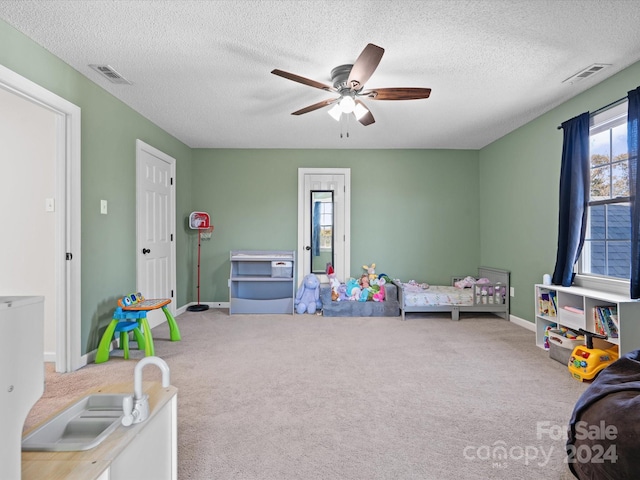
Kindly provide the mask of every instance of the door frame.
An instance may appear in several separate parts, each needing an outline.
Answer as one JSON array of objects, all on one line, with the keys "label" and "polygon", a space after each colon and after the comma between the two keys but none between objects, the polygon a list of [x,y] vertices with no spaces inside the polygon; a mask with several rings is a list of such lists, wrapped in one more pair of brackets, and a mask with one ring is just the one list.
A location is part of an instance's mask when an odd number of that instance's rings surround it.
[{"label": "door frame", "polygon": [[[171,180],[169,206],[169,233],[174,237],[170,244],[170,266],[169,283],[173,292],[172,302],[167,307],[174,316],[176,312],[177,287],[176,264],[176,183],[176,159],[139,139],[136,139],[136,288],[140,290],[140,283],[143,272],[142,263],[143,255],[141,253],[143,246],[140,240],[142,230],[141,213],[140,208],[143,204],[142,197],[143,192],[141,183],[142,175],[142,163],[141,156],[142,152],[146,152],[162,160],[169,164]],[[161,323],[161,321],[155,322],[151,319],[150,324],[151,329]]]},{"label": "door frame", "polygon": [[347,279],[350,275],[350,188],[351,184],[350,179],[351,168],[298,168],[298,228],[297,251],[297,281],[299,284],[304,276],[303,260],[301,260],[305,254],[304,231],[305,227],[304,223],[305,185],[305,175],[343,175],[345,181],[344,204],[344,232],[345,236],[344,241],[344,272],[340,272]]},{"label": "door frame", "polygon": [[[55,213],[55,258],[56,310],[55,319],[56,341],[55,370],[61,374],[79,369],[87,363],[87,356],[81,356],[81,108],[0,64],[0,87],[55,113],[56,117]],[[68,261],[67,254],[72,255]]]}]

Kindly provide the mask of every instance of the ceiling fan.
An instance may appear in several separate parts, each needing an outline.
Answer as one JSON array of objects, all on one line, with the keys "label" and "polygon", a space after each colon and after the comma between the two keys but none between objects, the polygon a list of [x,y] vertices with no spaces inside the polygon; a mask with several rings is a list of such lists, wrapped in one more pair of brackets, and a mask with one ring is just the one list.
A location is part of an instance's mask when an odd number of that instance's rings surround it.
[{"label": "ceiling fan", "polygon": [[383,88],[364,90],[364,86],[376,69],[384,53],[384,49],[373,44],[369,43],[360,54],[354,64],[347,64],[338,66],[331,71],[332,86],[278,69],[274,69],[271,73],[296,82],[330,92],[337,93],[339,97],[324,100],[296,111],[291,115],[302,115],[330,105],[335,105],[328,111],[336,120],[340,119],[343,113],[348,114],[353,113],[356,118],[362,125],[366,126],[375,122],[373,115],[361,99],[365,98],[369,100],[404,100],[425,99],[429,97],[431,92],[431,88]]}]

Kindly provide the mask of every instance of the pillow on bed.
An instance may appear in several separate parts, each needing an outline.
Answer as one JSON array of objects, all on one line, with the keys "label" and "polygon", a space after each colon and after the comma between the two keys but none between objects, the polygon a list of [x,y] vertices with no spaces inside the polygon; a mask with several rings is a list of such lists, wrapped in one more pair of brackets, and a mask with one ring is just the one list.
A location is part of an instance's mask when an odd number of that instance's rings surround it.
[{"label": "pillow on bed", "polygon": [[461,280],[454,283],[454,286],[458,288],[470,288],[477,284],[486,284],[492,282],[487,278],[482,278],[476,279],[472,276],[468,276]]},{"label": "pillow on bed", "polygon": [[476,279],[474,277],[468,276],[463,279],[455,282],[454,286],[458,288],[470,288],[476,283]]}]

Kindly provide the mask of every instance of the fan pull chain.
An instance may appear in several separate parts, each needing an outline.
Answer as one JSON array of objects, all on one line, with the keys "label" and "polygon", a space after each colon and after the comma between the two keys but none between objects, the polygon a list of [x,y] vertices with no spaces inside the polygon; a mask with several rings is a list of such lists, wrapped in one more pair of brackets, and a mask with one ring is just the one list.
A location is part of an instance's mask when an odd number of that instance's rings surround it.
[{"label": "fan pull chain", "polygon": [[343,128],[345,123],[347,124],[346,127],[346,137],[349,138],[349,129],[348,131],[349,125],[349,119],[351,115],[349,114],[342,114],[341,118],[340,119],[340,123],[341,129],[340,138],[343,138]]}]

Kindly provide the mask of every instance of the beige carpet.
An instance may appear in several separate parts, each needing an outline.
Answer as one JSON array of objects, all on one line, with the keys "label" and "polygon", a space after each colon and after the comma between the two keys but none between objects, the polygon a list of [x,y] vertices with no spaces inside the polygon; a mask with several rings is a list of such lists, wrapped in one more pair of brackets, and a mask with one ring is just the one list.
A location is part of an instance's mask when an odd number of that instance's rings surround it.
[{"label": "beige carpet", "polygon": [[[184,340],[170,343],[166,324],[153,329],[157,355],[165,359],[171,368],[172,384],[178,387],[179,479],[217,480],[410,479],[572,479],[564,461],[564,441],[561,437],[576,401],[587,386],[572,379],[564,366],[548,358],[548,354],[535,346],[534,333],[491,315],[477,317],[463,316],[457,323],[444,316],[410,314],[404,323],[398,318],[327,318],[315,315],[228,315],[227,310],[212,310],[202,313],[187,312],[177,318]],[[113,359],[103,365],[92,364],[76,372],[62,375],[48,372],[45,394],[28,417],[26,428],[38,422],[87,390],[109,383],[132,382],[135,360]],[[148,367],[144,380],[160,379],[160,372]]]}]

